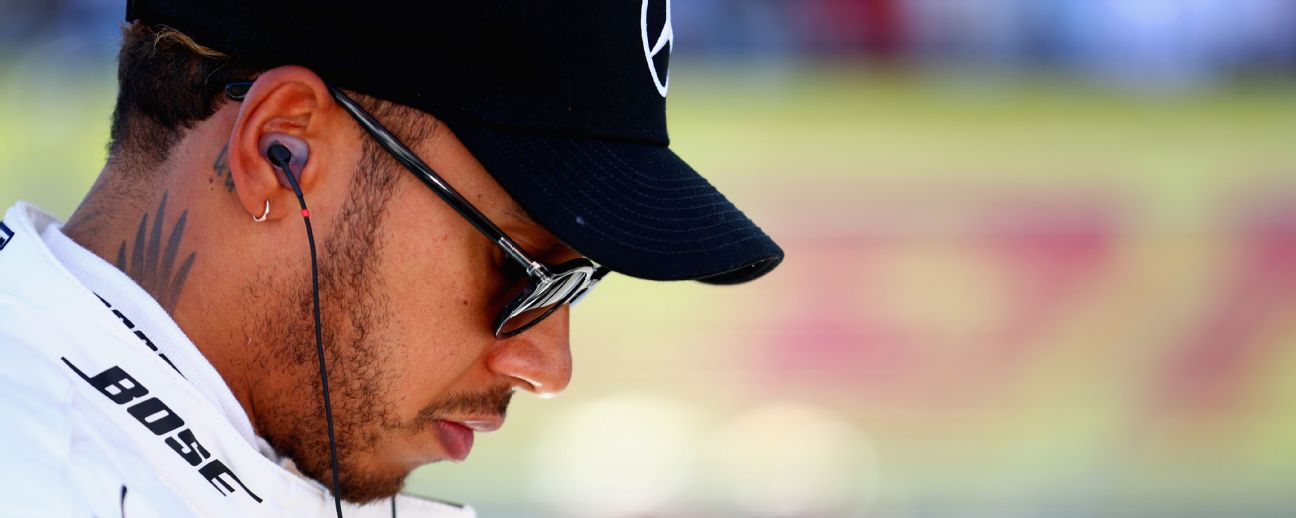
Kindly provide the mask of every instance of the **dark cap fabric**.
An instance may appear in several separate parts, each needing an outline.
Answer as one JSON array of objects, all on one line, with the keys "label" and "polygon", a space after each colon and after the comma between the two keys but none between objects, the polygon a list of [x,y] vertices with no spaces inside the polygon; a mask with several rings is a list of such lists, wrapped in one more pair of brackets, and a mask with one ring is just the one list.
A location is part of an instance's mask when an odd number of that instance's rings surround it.
[{"label": "dark cap fabric", "polygon": [[272,67],[291,63],[312,69],[330,84],[420,109],[444,120],[470,151],[531,216],[578,251],[622,274],[657,280],[695,279],[715,283],[736,283],[753,279],[775,268],[784,252],[758,227],[668,147],[665,112],[673,34],[668,0],[457,1],[385,2],[342,0],[129,0],[125,19],[169,26],[250,66]]}]

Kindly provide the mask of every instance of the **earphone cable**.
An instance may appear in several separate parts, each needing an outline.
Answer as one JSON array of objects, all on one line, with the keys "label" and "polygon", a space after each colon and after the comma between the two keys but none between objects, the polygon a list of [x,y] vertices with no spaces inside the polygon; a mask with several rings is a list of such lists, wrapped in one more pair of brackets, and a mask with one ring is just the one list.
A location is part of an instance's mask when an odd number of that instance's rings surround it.
[{"label": "earphone cable", "polygon": [[316,246],[308,209],[300,186],[290,165],[291,154],[285,147],[277,143],[270,146],[267,153],[271,161],[284,172],[301,207],[301,213],[306,229],[310,249],[314,322],[316,345],[329,444],[332,475],[332,491],[334,498],[337,518],[343,517],[340,499],[340,474],[324,349],[322,339],[319,281]]}]

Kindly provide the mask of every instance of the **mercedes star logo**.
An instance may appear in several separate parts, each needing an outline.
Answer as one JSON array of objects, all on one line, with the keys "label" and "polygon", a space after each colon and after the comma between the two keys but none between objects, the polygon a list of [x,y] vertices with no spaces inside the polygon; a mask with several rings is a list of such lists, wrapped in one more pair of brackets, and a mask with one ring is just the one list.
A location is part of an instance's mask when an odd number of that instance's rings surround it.
[{"label": "mercedes star logo", "polygon": [[[670,0],[643,0],[641,11],[641,33],[644,53],[648,67],[657,90],[662,97],[666,97],[669,84],[668,61],[673,38],[673,30],[671,20],[671,13]],[[651,38],[649,34],[656,34],[656,38]]]}]

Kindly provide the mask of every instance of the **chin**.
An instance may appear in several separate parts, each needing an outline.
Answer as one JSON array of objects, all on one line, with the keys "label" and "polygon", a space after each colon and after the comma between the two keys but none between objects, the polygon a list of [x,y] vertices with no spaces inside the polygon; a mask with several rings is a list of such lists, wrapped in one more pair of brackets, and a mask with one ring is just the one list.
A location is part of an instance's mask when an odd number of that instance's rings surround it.
[{"label": "chin", "polygon": [[[346,501],[361,504],[368,503],[393,497],[401,491],[410,472],[373,474],[342,471],[341,497]],[[326,482],[326,487],[332,484]],[[331,478],[327,479],[331,482]]]},{"label": "chin", "polygon": [[[413,467],[405,468],[399,467],[387,468],[359,467],[344,460],[340,467],[340,491],[342,500],[358,504],[370,503],[392,497],[399,493],[403,487],[406,479],[412,471]],[[302,464],[295,459],[284,467],[307,478],[312,479],[331,490],[332,486],[332,473],[329,460],[326,456],[322,461],[324,468],[315,470],[300,470]]]}]

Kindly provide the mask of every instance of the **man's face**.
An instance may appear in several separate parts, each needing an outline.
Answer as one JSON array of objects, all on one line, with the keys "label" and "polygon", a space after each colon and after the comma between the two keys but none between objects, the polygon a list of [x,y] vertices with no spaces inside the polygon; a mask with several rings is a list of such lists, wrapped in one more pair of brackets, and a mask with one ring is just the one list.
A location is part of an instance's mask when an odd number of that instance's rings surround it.
[{"label": "man's face", "polygon": [[[526,277],[506,259],[498,248],[409,173],[399,170],[389,188],[371,184],[384,177],[373,169],[400,167],[379,151],[360,159],[353,191],[319,250],[323,335],[340,460],[341,494],[347,500],[366,501],[396,494],[409,472],[419,465],[446,459],[463,460],[472,444],[472,430],[489,431],[501,425],[512,392],[518,388],[548,395],[561,391],[570,380],[571,360],[568,339],[568,309],[563,308],[529,331],[508,339],[497,339],[492,332],[494,319]],[[248,343],[262,344],[262,353],[249,368],[267,370],[253,407],[271,410],[256,412],[256,430],[309,477],[330,481],[329,453],[313,331],[310,279],[295,275],[249,288],[253,299],[272,299],[287,312],[271,311],[247,333]],[[407,143],[465,197],[537,258],[552,264],[579,256],[525,215],[444,125],[429,138]]]}]

